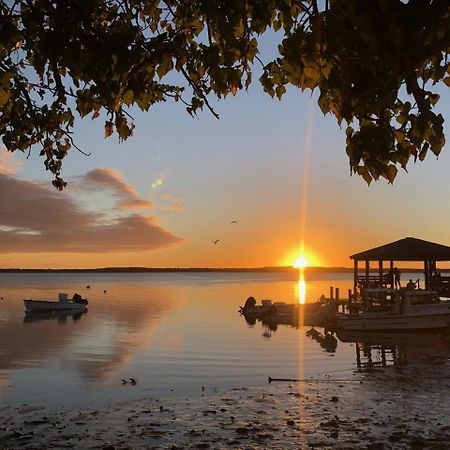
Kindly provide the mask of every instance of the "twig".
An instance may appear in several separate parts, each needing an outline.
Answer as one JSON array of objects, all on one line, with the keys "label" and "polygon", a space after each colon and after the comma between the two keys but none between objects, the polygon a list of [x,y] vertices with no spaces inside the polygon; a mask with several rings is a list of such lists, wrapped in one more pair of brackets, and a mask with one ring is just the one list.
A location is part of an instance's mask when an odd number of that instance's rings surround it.
[{"label": "twig", "polygon": [[273,382],[299,382],[302,381],[297,379],[281,378],[273,378],[269,376],[268,378],[268,382],[269,384]]}]

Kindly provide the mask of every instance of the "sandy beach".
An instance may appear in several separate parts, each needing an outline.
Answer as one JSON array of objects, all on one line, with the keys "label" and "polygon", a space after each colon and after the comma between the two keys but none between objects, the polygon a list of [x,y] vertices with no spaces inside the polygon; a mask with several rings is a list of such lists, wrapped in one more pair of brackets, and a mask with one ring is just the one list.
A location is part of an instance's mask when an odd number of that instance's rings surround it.
[{"label": "sandy beach", "polygon": [[450,406],[450,363],[448,359],[424,357],[407,366],[394,366],[361,373],[355,372],[351,378],[344,380],[312,379],[294,383],[274,383],[259,387],[239,387],[219,393],[208,393],[207,389],[199,397],[177,399],[147,398],[137,401],[114,404],[98,409],[54,410],[32,405],[5,407],[0,410],[0,448],[7,449],[74,448],[99,449],[172,449],[195,448],[228,449],[289,449],[318,448],[341,449],[355,448],[374,449],[447,449],[450,441],[450,418],[448,414]]}]

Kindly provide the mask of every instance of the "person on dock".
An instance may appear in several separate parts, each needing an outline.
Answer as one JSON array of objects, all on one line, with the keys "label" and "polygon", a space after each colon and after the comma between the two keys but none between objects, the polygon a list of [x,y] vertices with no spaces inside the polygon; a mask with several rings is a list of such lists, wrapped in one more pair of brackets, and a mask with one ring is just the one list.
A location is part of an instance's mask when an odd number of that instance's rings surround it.
[{"label": "person on dock", "polygon": [[410,279],[406,286],[406,288],[408,291],[415,290],[416,286],[415,282],[411,279]]},{"label": "person on dock", "polygon": [[393,270],[394,276],[394,287],[400,289],[401,287],[401,282],[400,280],[401,274],[400,270],[396,267],[395,266]]}]

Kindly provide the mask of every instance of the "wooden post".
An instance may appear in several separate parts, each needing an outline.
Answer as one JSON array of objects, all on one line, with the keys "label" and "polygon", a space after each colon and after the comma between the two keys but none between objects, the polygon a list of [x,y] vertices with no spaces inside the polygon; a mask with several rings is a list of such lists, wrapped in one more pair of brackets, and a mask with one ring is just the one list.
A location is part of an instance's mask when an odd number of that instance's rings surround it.
[{"label": "wooden post", "polygon": [[335,292],[336,300],[339,300],[339,288],[335,288]]},{"label": "wooden post", "polygon": [[382,288],[383,286],[383,262],[384,261],[380,260],[378,261],[379,271],[378,269],[379,280],[379,288]]},{"label": "wooden post", "polygon": [[429,265],[427,260],[424,260],[424,267],[425,285],[425,289],[429,289],[430,279],[429,269]]},{"label": "wooden post", "polygon": [[367,259],[365,262],[365,288],[368,288],[369,286],[370,267],[370,263]]},{"label": "wooden post", "polygon": [[390,282],[390,288],[393,289],[394,287],[394,279],[393,275],[394,261],[392,260],[390,260],[390,268],[389,272],[391,277]]},{"label": "wooden post", "polygon": [[334,289],[331,285],[330,287],[330,299],[333,300],[334,298]]},{"label": "wooden post", "polygon": [[354,262],[354,283],[353,292],[354,292],[356,296],[356,294],[358,287],[358,260],[355,259]]}]

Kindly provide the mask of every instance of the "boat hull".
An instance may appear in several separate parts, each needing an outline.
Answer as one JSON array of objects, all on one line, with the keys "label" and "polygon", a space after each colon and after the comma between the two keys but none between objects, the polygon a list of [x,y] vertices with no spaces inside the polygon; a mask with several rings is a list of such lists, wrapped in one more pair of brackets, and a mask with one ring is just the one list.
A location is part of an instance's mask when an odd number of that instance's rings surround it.
[{"label": "boat hull", "polygon": [[359,331],[374,331],[393,330],[397,331],[410,330],[429,330],[446,328],[450,326],[450,314],[434,314],[417,316],[399,315],[384,316],[376,315],[371,316],[368,314],[359,314],[354,316],[352,315],[338,318],[337,325],[339,329]]},{"label": "boat hull", "polygon": [[76,303],[69,301],[64,302],[46,301],[42,301],[34,300],[28,299],[30,300],[24,300],[24,304],[27,311],[68,311],[76,313],[79,312],[86,312],[87,310],[86,306],[81,303]]}]

